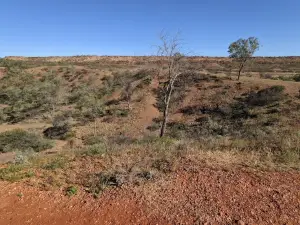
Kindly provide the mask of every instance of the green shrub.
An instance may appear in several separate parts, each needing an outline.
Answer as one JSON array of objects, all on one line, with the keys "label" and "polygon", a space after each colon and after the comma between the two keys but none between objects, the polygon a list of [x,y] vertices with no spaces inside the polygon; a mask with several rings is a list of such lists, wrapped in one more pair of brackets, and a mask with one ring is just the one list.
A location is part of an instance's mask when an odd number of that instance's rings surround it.
[{"label": "green shrub", "polygon": [[77,194],[78,190],[77,191],[77,187],[73,186],[71,186],[66,189],[66,194],[70,197]]},{"label": "green shrub", "polygon": [[278,79],[284,81],[292,81],[293,80],[292,77],[286,76],[279,76]]},{"label": "green shrub", "polygon": [[280,85],[276,85],[259,91],[257,93],[253,92],[249,94],[246,100],[247,103],[252,106],[264,106],[275,102],[280,100],[284,97],[283,92],[285,88],[285,87]]},{"label": "green shrub", "polygon": [[279,76],[278,79],[285,81],[291,81],[300,82],[300,74],[297,74],[293,76]]},{"label": "green shrub", "polygon": [[148,76],[149,76],[150,71],[146,70],[147,69],[143,69],[141,70],[140,70],[136,73],[133,75],[133,78],[136,80],[138,80],[146,78]]},{"label": "green shrub", "polygon": [[31,117],[41,112],[46,111],[53,108],[53,106],[57,104],[57,97],[60,84],[59,80],[52,76],[46,76],[39,80],[32,75],[19,72],[21,73],[10,73],[5,76],[1,81],[0,88],[0,104],[5,104],[9,107],[4,108],[2,114],[4,114],[2,121],[4,117],[6,122],[18,122],[28,117]]},{"label": "green shrub", "polygon": [[69,103],[71,104],[75,104],[76,111],[73,114],[73,116],[78,118],[82,120],[86,120],[93,121],[95,118],[100,117],[105,115],[105,106],[102,99],[105,95],[105,93],[103,93],[102,89],[90,87],[86,85],[82,85],[73,90],[70,96],[69,97]]},{"label": "green shrub", "polygon": [[109,110],[108,113],[112,115],[114,115],[120,117],[127,117],[129,113],[129,110],[127,109],[116,109],[112,110]]},{"label": "green shrub", "polygon": [[0,124],[5,121],[7,120],[7,115],[5,114],[3,109],[0,109]]},{"label": "green shrub", "polygon": [[36,154],[32,149],[28,149],[24,151],[20,151],[16,152],[16,154],[14,158],[14,164],[27,164],[29,163],[31,158],[33,158]]},{"label": "green shrub", "polygon": [[20,129],[15,129],[17,130],[8,131],[0,134],[0,152],[19,151],[25,151],[29,149],[33,149],[36,153],[37,152],[51,148],[52,146],[51,142],[48,140],[44,139],[36,134],[30,133]]},{"label": "green shrub", "polygon": [[297,82],[300,82],[300,74],[295,75],[293,76],[293,80]]}]

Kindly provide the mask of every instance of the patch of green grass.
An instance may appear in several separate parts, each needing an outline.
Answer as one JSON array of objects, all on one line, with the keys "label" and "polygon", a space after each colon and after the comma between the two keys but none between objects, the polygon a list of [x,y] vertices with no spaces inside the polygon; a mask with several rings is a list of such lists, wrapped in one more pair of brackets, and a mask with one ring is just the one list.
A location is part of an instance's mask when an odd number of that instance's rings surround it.
[{"label": "patch of green grass", "polygon": [[68,162],[66,158],[62,156],[58,156],[52,159],[51,160],[51,161],[42,166],[43,169],[50,170],[62,169],[66,167],[67,162]]},{"label": "patch of green grass", "polygon": [[78,190],[77,187],[73,186],[69,186],[66,190],[66,195],[68,195],[70,197],[77,194]]},{"label": "patch of green grass", "polygon": [[12,182],[24,179],[25,178],[29,178],[35,176],[35,173],[32,171],[26,171],[26,167],[23,165],[18,165],[12,164],[8,166],[8,167],[0,169],[0,180],[3,180]]}]

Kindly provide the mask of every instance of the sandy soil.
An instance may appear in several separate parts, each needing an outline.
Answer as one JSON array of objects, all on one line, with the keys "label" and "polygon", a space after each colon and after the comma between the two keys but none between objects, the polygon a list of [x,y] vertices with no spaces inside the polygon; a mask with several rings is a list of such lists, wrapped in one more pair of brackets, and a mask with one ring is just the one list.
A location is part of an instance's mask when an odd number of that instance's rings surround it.
[{"label": "sandy soil", "polygon": [[3,132],[10,131],[16,129],[21,129],[25,130],[32,129],[44,129],[50,126],[51,126],[51,124],[41,123],[35,122],[37,123],[31,123],[9,124],[1,124],[0,127],[0,133]]},{"label": "sandy soil", "polygon": [[236,168],[214,168],[194,166],[187,161],[176,173],[170,174],[166,178],[148,182],[139,186],[126,186],[106,191],[96,200],[82,190],[74,197],[65,197],[62,190],[48,192],[20,183],[12,183],[0,182],[0,194],[1,198],[0,207],[0,225],[37,224],[55,224],[59,225],[70,224],[78,225],[87,224],[209,224],[300,224],[300,173],[296,171],[284,172],[267,172]]}]

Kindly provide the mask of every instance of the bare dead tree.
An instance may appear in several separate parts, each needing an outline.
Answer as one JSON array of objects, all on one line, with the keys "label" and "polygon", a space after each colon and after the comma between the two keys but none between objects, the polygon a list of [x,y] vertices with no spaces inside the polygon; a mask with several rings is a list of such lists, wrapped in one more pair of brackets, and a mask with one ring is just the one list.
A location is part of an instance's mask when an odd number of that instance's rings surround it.
[{"label": "bare dead tree", "polygon": [[164,97],[163,104],[163,119],[160,130],[160,137],[163,137],[165,133],[167,124],[169,110],[170,102],[172,94],[174,87],[174,82],[179,78],[182,73],[182,62],[185,57],[180,51],[180,42],[178,34],[172,38],[165,34],[161,34],[160,37],[161,45],[158,46],[158,54],[159,58],[158,63],[160,73],[159,77],[163,76],[164,81],[165,79],[165,84],[163,88]]},{"label": "bare dead tree", "polygon": [[127,108],[130,112],[131,108],[131,99],[133,91],[132,83],[131,82],[127,82],[129,83],[126,83],[124,88],[122,92],[122,95],[125,100],[126,100],[127,104]]}]

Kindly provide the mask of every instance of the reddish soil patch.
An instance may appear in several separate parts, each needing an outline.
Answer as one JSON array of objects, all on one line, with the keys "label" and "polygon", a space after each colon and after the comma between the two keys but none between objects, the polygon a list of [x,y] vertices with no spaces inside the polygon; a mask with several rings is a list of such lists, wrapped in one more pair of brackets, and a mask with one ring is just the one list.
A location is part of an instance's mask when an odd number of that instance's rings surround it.
[{"label": "reddish soil patch", "polygon": [[153,216],[143,215],[142,206],[137,200],[133,193],[125,189],[107,191],[101,198],[95,199],[84,194],[79,194],[78,196],[68,197],[57,191],[53,192],[40,191],[35,188],[27,186],[23,184],[13,184],[1,183],[0,197],[1,195],[0,210],[1,218],[0,225],[37,224],[61,225],[70,224],[74,225],[93,224],[156,224],[159,220]]},{"label": "reddish soil patch", "polygon": [[[242,169],[202,168],[198,166],[185,165],[180,170],[162,179],[148,182],[140,186],[132,187],[128,186],[106,191],[99,199],[95,199],[81,191],[78,196],[68,197],[62,195],[63,191],[55,191],[51,192],[41,191],[23,184],[16,184],[0,183],[0,192],[1,200],[0,205],[1,225],[17,224],[79,224],[206,224],[300,224],[300,175],[299,171],[279,172],[267,172]],[[17,196],[21,192],[23,197]]]},{"label": "reddish soil patch", "polygon": [[297,95],[299,94],[300,86],[300,82],[286,81],[277,80],[265,79],[260,79],[248,77],[243,77],[242,79],[242,83],[243,81],[247,81],[252,85],[262,85],[266,86],[281,85],[285,87],[285,92],[293,96]]},{"label": "reddish soil patch", "polygon": [[163,181],[159,184],[152,185],[145,189],[144,196],[151,205],[153,211],[161,212],[162,216],[169,221],[176,224],[233,224],[237,223],[256,224],[300,224],[300,172],[268,172],[252,171],[244,169],[238,170],[228,170],[205,168],[186,167],[184,171],[168,180]]},{"label": "reddish soil patch", "polygon": [[[151,125],[153,119],[157,117],[159,117],[159,112],[157,108],[155,107],[156,101],[156,99],[150,91],[146,97],[145,103],[146,103],[143,111],[140,116],[141,120],[141,123],[146,127],[150,125]],[[150,87],[152,89],[157,89],[159,84],[157,78],[156,78],[152,80]]]}]

